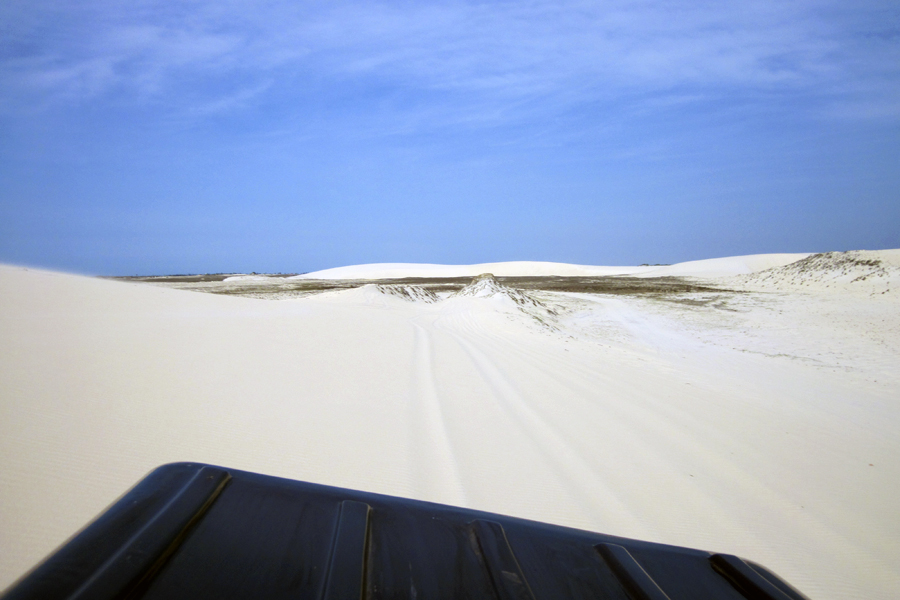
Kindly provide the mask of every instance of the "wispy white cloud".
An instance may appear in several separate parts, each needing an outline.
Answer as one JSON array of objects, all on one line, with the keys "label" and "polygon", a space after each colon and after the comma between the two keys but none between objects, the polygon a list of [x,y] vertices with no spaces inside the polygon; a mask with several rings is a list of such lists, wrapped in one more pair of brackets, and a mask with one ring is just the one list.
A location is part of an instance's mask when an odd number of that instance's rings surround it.
[{"label": "wispy white cloud", "polygon": [[305,98],[314,89],[383,97],[414,115],[440,123],[490,121],[543,112],[548,114],[601,101],[638,97],[659,103],[735,95],[818,98],[829,114],[871,116],[876,105],[880,116],[900,117],[891,98],[900,97],[900,36],[886,24],[899,13],[890,3],[863,1],[848,7],[826,0],[741,3],[616,0],[601,2],[526,0],[515,2],[311,2],[188,1],[177,3],[146,0],[135,5],[103,1],[78,5],[38,0],[36,4],[19,3],[0,12],[5,41],[0,48],[0,82],[7,105],[45,106],[111,99],[121,102],[151,102],[187,114],[243,108],[272,98]]}]

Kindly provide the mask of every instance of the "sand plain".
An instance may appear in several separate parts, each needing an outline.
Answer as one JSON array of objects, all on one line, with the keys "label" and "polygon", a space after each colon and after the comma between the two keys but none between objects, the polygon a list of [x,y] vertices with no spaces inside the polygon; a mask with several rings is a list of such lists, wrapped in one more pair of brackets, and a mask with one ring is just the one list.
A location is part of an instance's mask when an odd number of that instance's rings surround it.
[{"label": "sand plain", "polygon": [[[422,268],[386,282],[372,266],[273,282],[258,276],[216,281],[157,282],[114,281],[0,265],[0,588],[11,583],[158,464],[175,461],[198,461],[321,483],[448,503],[640,539],[733,553],[764,563],[813,599],[896,598],[900,593],[900,365],[900,251],[729,259],[618,272],[530,272],[523,263],[472,283],[473,274]],[[333,281],[314,288],[290,288],[309,281]]]}]

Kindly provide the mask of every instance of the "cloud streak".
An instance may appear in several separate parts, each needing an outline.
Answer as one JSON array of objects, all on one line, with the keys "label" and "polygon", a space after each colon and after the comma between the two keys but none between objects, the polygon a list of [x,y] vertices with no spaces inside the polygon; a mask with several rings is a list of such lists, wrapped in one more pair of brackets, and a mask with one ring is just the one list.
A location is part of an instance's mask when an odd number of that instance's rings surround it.
[{"label": "cloud streak", "polygon": [[823,114],[897,119],[900,109],[892,99],[900,96],[900,34],[886,26],[898,12],[889,3],[861,2],[848,9],[829,1],[736,3],[528,1],[479,3],[475,2],[270,2],[261,4],[235,0],[220,3],[144,1],[136,6],[103,1],[72,8],[68,2],[9,5],[0,13],[5,39],[0,53],[0,78],[6,111],[58,108],[102,100],[127,105],[158,105],[173,113],[194,115],[243,110],[271,102],[302,102],[324,91],[329,98],[364,97],[379,110],[405,110],[438,124],[466,123],[473,126],[555,114],[600,102],[627,100],[660,104],[719,98],[782,98],[825,108]]}]

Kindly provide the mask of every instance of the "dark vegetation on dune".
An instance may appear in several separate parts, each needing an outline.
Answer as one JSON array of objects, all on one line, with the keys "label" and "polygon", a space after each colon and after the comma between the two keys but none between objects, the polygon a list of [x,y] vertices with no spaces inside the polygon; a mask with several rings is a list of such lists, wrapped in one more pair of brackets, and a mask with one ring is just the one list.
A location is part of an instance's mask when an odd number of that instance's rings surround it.
[{"label": "dark vegetation on dune", "polygon": [[[241,280],[225,281],[231,274],[208,274],[204,275],[175,275],[132,277],[115,277],[110,279],[152,283],[170,287],[217,294],[260,297],[283,297],[287,295],[302,295],[361,287],[368,284],[376,284],[380,286],[415,286],[430,294],[457,292],[474,281],[472,277],[416,277],[369,280],[358,279],[350,280],[287,279],[290,275],[266,275],[267,280]],[[503,286],[517,290],[623,295],[661,295],[727,291],[676,277],[641,278],[624,276],[582,277],[543,276],[509,277],[497,276],[496,281]]]}]

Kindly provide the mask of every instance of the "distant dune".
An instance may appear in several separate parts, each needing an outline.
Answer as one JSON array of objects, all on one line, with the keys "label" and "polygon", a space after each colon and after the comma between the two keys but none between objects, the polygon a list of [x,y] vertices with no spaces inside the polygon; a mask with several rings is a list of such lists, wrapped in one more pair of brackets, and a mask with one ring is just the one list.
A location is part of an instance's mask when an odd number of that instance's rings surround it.
[{"label": "distant dune", "polygon": [[389,263],[368,264],[335,268],[299,275],[293,278],[322,279],[380,279],[410,277],[445,277],[476,276],[482,273],[491,273],[498,276],[598,276],[625,275],[650,276],[720,276],[744,274],[787,264],[805,258],[808,254],[776,254],[754,255],[694,261],[666,266],[593,266],[546,262],[530,262],[526,261],[487,263],[472,265],[452,265]]},{"label": "distant dune", "polygon": [[[0,588],[12,582],[158,464],[176,461],[199,461],[303,480],[459,505],[645,540],[732,553],[762,562],[814,599],[897,599],[900,586],[900,307],[900,250],[867,252],[731,257],[660,267],[603,267],[520,262],[464,266],[366,265],[310,273],[290,283],[260,276],[197,283],[206,294],[145,283],[113,281],[0,265]],[[577,288],[516,287],[509,276],[688,277],[693,280],[611,279]],[[317,278],[372,280],[256,299],[220,293],[268,286],[312,285]],[[381,278],[473,276],[496,274],[446,287],[376,281]]]}]

